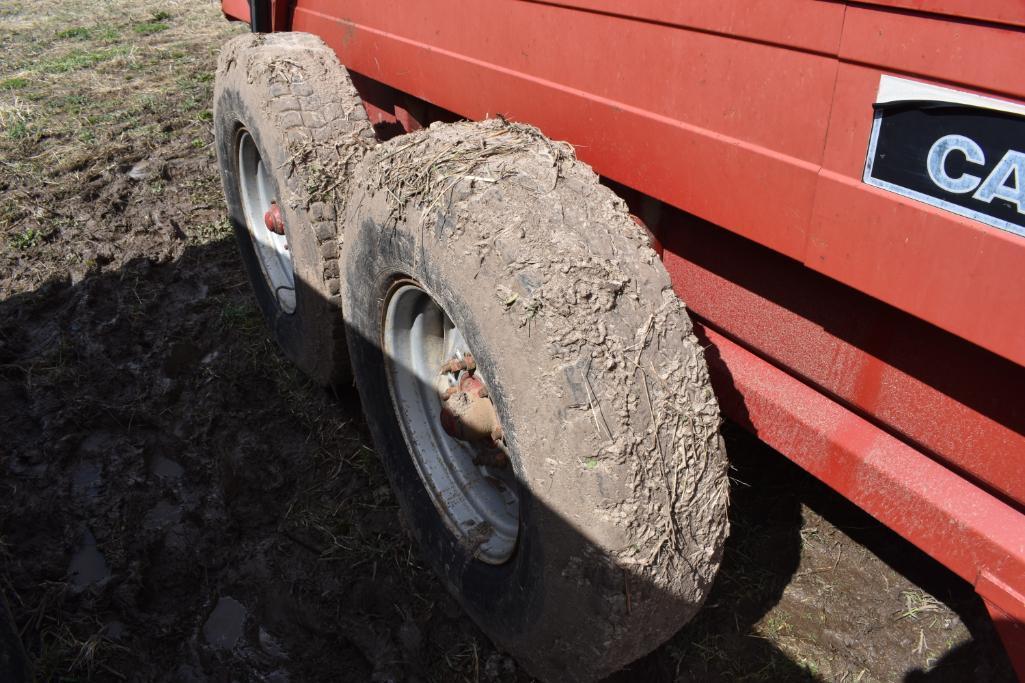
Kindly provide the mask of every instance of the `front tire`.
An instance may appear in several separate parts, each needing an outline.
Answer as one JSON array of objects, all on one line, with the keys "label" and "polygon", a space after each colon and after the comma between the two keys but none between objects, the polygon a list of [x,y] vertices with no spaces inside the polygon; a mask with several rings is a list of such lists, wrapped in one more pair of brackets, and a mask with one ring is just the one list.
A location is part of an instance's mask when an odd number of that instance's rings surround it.
[{"label": "front tire", "polygon": [[[360,192],[350,201],[349,232],[342,260],[343,294],[354,375],[371,432],[411,530],[430,563],[477,624],[535,675],[549,680],[595,680],[644,655],[673,634],[696,613],[711,588],[728,530],[726,463],[717,408],[704,360],[684,308],[672,291],[667,273],[621,203],[567,147],[549,142],[534,129],[498,121],[441,125],[383,144],[366,157],[355,175]],[[457,498],[425,477],[418,449],[435,447],[408,423],[408,396],[396,391],[388,368],[403,359],[388,356],[390,303],[404,283],[413,283],[458,329],[486,382],[509,455],[519,521],[514,550],[501,562],[481,553],[481,538],[454,528],[446,507]],[[430,368],[440,357],[409,371],[421,384],[428,415],[441,409]]]},{"label": "front tire", "polygon": [[261,310],[274,337],[287,357],[318,384],[331,385],[348,381],[350,373],[341,308],[341,284],[337,261],[342,235],[340,219],[348,180],[356,163],[374,142],[373,130],[353,85],[333,52],[317,37],[301,33],[279,33],[268,35],[247,34],[227,42],[220,55],[215,85],[214,121],[217,152],[227,206],[247,272]]}]

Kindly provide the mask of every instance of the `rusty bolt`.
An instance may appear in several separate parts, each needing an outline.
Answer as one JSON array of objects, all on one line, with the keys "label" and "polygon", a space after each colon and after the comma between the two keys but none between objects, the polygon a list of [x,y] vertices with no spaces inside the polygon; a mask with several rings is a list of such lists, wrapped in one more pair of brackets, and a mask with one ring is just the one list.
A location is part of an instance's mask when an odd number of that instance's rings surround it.
[{"label": "rusty bolt", "polygon": [[466,353],[464,356],[463,362],[466,370],[471,373],[475,371],[477,366],[474,358],[472,354]]},{"label": "rusty bolt", "polygon": [[487,386],[481,386],[477,394],[479,398],[485,398],[489,397],[489,393],[487,388],[485,387]]},{"label": "rusty bolt", "polygon": [[504,434],[503,430],[501,426],[496,424],[493,428],[490,435],[492,440],[497,443],[504,440]]},{"label": "rusty bolt", "polygon": [[283,218],[280,208],[277,203],[272,201],[269,210],[265,213],[264,218],[265,225],[270,232],[281,235],[285,234]]},{"label": "rusty bolt", "polygon": [[443,391],[450,397],[442,403],[440,417],[443,428],[452,437],[466,441],[487,443],[491,441],[498,421],[492,401],[481,393],[484,386],[479,378],[467,373],[461,377],[457,386]]}]

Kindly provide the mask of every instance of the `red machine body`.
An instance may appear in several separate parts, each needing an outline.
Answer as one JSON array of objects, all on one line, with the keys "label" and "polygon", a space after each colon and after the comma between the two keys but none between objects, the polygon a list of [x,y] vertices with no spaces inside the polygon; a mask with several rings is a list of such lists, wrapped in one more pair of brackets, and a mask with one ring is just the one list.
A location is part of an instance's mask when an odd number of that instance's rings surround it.
[{"label": "red machine body", "polygon": [[[698,2],[585,0],[460,2],[397,0],[275,0],[262,7],[265,30],[309,31],[326,40],[353,75],[375,124],[401,132],[455,116],[477,119],[497,115],[534,124],[552,138],[565,140],[619,191],[662,243],[664,263],[703,336],[723,412],[968,581],[986,601],[1020,677],[1025,677],[1025,233],[1017,234],[865,182],[866,161],[873,135],[874,109],[883,76],[990,97],[1021,108],[1025,93],[1025,4],[1017,0],[873,0],[855,3],[817,0],[711,0]],[[226,15],[249,22],[251,6],[242,0],[223,0]]]}]

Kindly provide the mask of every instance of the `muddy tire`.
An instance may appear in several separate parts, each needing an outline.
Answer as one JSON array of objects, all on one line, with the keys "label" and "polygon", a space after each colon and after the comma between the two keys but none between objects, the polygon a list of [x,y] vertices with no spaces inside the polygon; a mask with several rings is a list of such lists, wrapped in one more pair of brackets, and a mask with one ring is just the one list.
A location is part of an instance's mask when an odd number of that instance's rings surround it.
[{"label": "muddy tire", "polygon": [[[344,306],[355,379],[373,438],[397,494],[409,529],[431,564],[474,620],[532,674],[551,681],[599,679],[654,649],[694,616],[709,592],[728,532],[726,463],[718,409],[692,325],[662,265],[622,204],[565,145],[551,143],[532,128],[489,121],[441,125],[387,142],[369,153],[357,169],[342,260]],[[482,539],[455,530],[421,477],[404,420],[395,409],[394,359],[385,356],[385,321],[397,282],[415,282],[459,329],[487,383],[515,475],[519,528],[512,556],[501,562],[479,560]],[[431,396],[432,377],[424,376],[424,396]]]},{"label": "muddy tire", "polygon": [[[341,285],[337,263],[339,246],[343,238],[340,223],[347,181],[357,161],[374,142],[373,130],[351,81],[334,54],[318,37],[301,33],[240,36],[228,42],[220,54],[215,84],[214,117],[217,153],[228,212],[237,237],[245,267],[270,330],[286,355],[315,381],[326,386],[347,380],[350,373],[340,306]],[[271,201],[279,211],[284,234],[276,235],[263,222]]]}]

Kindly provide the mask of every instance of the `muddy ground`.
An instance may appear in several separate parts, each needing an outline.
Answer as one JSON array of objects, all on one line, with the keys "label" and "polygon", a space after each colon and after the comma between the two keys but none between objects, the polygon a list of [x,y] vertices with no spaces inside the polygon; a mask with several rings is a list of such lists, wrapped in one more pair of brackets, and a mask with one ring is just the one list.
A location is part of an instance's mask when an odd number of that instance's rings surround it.
[{"label": "muddy ground", "polygon": [[[404,533],[391,492],[367,436],[355,392],[326,393],[312,386],[282,359],[263,328],[226,224],[212,146],[210,99],[216,48],[237,31],[209,2],[18,2],[0,4],[0,590],[35,680],[297,681],[322,680],[516,681],[529,679],[464,616],[419,559]],[[701,616],[663,647],[613,680],[1012,681],[1005,655],[970,588],[774,453],[727,425],[732,463],[732,536],[713,595]],[[0,636],[8,661],[23,654]]]}]

